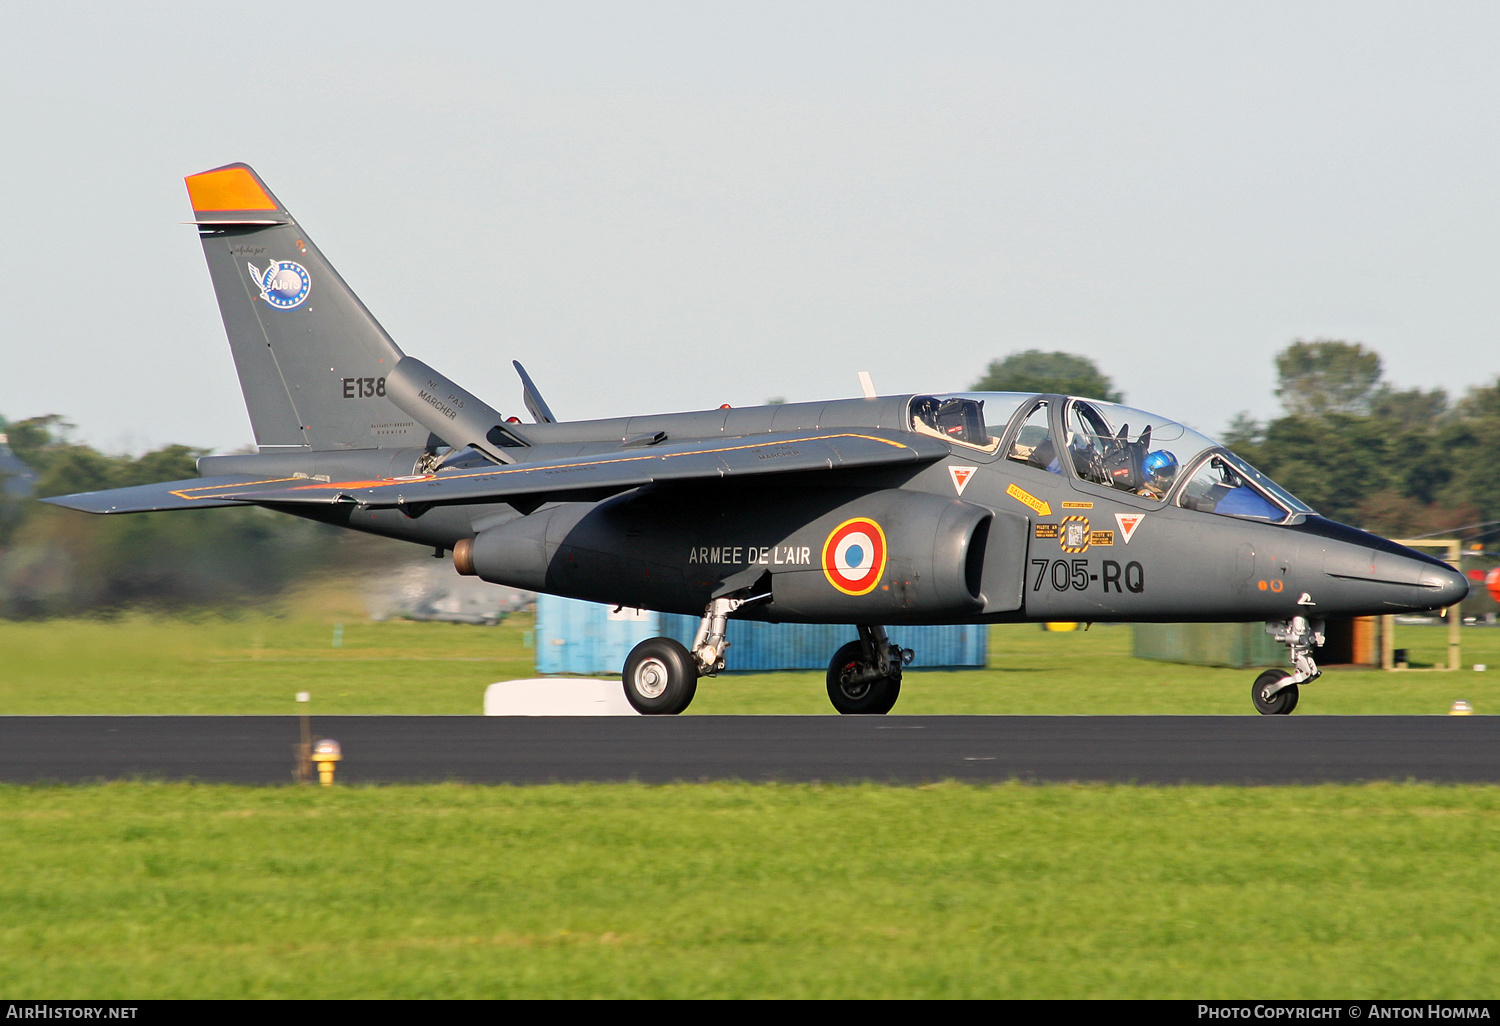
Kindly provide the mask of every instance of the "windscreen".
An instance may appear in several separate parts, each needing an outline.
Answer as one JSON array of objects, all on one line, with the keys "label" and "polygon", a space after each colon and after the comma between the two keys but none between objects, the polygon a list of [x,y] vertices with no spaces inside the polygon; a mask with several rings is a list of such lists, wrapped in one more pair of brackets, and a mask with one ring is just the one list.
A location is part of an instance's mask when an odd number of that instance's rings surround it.
[{"label": "windscreen", "polygon": [[1313,513],[1312,509],[1241,458],[1227,451],[1222,450],[1213,454],[1194,469],[1178,498],[1178,504],[1185,508],[1222,515],[1278,523],[1286,521],[1291,515]]}]

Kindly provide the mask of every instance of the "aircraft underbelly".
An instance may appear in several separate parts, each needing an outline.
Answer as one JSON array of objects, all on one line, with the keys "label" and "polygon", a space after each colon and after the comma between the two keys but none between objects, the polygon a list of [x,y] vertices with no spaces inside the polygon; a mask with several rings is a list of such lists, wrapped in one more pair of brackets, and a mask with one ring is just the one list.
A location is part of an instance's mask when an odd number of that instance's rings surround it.
[{"label": "aircraft underbelly", "polygon": [[822,488],[770,495],[755,489],[727,489],[706,502],[701,494],[678,488],[648,489],[595,504],[566,504],[478,532],[472,547],[472,569],[485,580],[578,598],[675,612],[700,613],[711,599],[731,594],[756,600],[744,613],[758,618],[818,622],[968,621],[1021,608],[1027,518],[947,496],[896,489]]}]

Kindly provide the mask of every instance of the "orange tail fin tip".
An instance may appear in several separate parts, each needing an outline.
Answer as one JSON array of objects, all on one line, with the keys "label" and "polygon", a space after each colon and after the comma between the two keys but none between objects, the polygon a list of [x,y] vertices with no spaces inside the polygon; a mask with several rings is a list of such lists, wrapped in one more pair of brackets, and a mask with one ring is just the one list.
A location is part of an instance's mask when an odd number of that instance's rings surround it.
[{"label": "orange tail fin tip", "polygon": [[194,212],[278,210],[278,204],[263,187],[250,169],[243,165],[233,165],[189,176],[185,179]]}]

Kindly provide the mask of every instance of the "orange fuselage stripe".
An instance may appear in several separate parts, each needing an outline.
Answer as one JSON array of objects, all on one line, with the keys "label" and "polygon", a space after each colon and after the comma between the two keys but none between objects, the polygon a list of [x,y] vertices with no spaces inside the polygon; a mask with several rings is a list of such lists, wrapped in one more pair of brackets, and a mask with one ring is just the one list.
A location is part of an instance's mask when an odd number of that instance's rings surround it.
[{"label": "orange fuselage stripe", "polygon": [[386,479],[317,483],[301,485],[289,490],[372,489],[427,483],[431,481],[449,481],[477,478],[497,477],[520,472],[556,469],[569,469],[654,460],[662,461],[684,456],[707,455],[750,449],[785,446],[808,442],[846,438],[856,438],[879,442],[898,448],[909,448],[905,444],[874,436],[849,433],[842,433],[769,442],[753,443],[737,446],[719,447],[680,453],[621,456],[578,463],[545,463],[519,464],[500,469],[477,471],[472,473],[448,475],[432,475],[417,481]]},{"label": "orange fuselage stripe", "polygon": [[[219,498],[227,489],[222,486],[198,486],[191,488],[172,490],[170,494],[186,500],[190,500],[206,498]],[[272,484],[279,484],[287,481],[304,480],[300,478],[279,478],[244,483],[228,486],[232,488],[244,488]],[[193,492],[211,492],[208,496],[188,494]]]}]

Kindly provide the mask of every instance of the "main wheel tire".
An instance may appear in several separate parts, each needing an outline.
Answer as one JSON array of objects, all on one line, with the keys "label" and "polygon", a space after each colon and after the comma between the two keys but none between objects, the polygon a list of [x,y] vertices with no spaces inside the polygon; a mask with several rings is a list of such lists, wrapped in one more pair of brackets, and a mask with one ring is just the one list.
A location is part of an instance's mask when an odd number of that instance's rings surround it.
[{"label": "main wheel tire", "polygon": [[1288,671],[1277,669],[1265,671],[1257,677],[1252,689],[1252,700],[1257,711],[1263,715],[1288,715],[1296,708],[1299,697],[1299,685],[1291,684],[1268,696],[1265,691],[1292,675]]},{"label": "main wheel tire", "polygon": [[624,665],[622,680],[625,696],[634,708],[644,715],[675,715],[685,710],[694,698],[699,675],[697,665],[688,650],[680,643],[670,638],[653,638],[640,643],[631,651]]},{"label": "main wheel tire", "polygon": [[878,708],[870,710],[876,714],[888,714],[896,703],[900,695],[901,683],[901,677],[887,678],[882,687],[885,697]]},{"label": "main wheel tire", "polygon": [[865,669],[863,644],[857,641],[842,646],[836,653],[830,663],[827,675],[827,689],[830,700],[840,714],[886,714],[893,707],[900,693],[900,674],[854,683],[848,679]]}]

